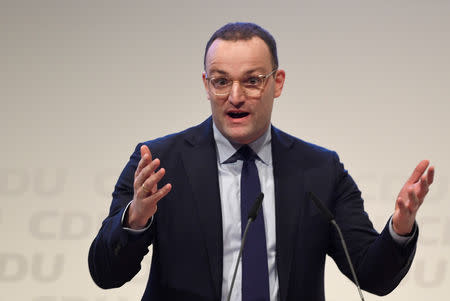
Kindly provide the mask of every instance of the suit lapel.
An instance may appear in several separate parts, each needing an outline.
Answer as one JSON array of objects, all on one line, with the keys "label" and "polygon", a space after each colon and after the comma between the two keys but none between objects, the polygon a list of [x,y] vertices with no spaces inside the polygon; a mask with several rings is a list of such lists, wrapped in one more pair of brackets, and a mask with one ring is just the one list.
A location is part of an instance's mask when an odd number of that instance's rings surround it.
[{"label": "suit lapel", "polygon": [[279,281],[280,293],[280,299],[286,301],[293,257],[294,255],[296,237],[299,227],[300,217],[300,213],[303,208],[302,201],[304,198],[304,176],[303,171],[298,163],[303,158],[299,158],[299,153],[293,149],[294,142],[294,138],[287,135],[272,127],[272,145],[273,167],[275,190],[276,226],[276,258]]},{"label": "suit lapel", "polygon": [[216,147],[212,131],[212,124],[211,117],[200,125],[185,138],[186,146],[185,150],[182,155],[184,165],[188,176],[188,180],[192,188],[201,228],[204,235],[205,246],[207,251],[210,268],[210,272],[217,298],[219,301],[221,294],[223,254],[222,223],[222,219],[216,153]]}]

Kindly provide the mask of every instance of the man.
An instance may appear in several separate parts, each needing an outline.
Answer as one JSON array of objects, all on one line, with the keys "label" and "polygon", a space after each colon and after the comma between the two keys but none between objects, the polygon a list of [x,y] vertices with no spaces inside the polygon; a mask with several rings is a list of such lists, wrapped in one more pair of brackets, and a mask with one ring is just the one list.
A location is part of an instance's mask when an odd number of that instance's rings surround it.
[{"label": "man", "polygon": [[[275,41],[267,31],[252,23],[235,23],[226,25],[213,34],[205,49],[203,80],[213,115],[201,124],[185,131],[138,145],[116,184],[110,211],[90,249],[89,266],[94,281],[102,288],[117,287],[132,279],[139,270],[141,261],[152,243],[153,253],[150,277],[142,300],[226,300],[246,219],[245,196],[262,191],[265,195],[262,209],[248,238],[254,241],[246,246],[231,300],[324,300],[324,272],[325,254],[330,255],[344,274],[352,278],[336,233],[321,216],[307,195],[311,191],[316,193],[333,213],[344,234],[362,288],[379,295],[387,294],[397,286],[410,267],[418,235],[415,216],[433,180],[434,170],[426,160],[420,162],[398,195],[394,213],[381,233],[376,233],[364,210],[359,190],[340,162],[336,153],[299,140],[271,126],[271,115],[274,99],[281,95],[286,73],[279,69]],[[245,149],[249,157],[241,157],[241,149]],[[262,256],[264,261],[246,263]],[[253,248],[262,242],[263,247]]]}]

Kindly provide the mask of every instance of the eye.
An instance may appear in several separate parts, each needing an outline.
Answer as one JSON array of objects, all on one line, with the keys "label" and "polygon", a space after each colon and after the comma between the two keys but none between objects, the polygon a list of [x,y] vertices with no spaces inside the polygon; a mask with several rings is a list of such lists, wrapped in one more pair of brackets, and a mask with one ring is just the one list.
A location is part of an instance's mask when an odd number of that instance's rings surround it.
[{"label": "eye", "polygon": [[258,77],[252,76],[254,77],[250,77],[244,80],[243,83],[245,86],[252,87],[257,87],[261,84],[262,80],[260,77]]},{"label": "eye", "polygon": [[228,86],[230,82],[230,80],[226,78],[222,77],[224,78],[213,78],[212,77],[211,82],[215,88],[219,88]]}]

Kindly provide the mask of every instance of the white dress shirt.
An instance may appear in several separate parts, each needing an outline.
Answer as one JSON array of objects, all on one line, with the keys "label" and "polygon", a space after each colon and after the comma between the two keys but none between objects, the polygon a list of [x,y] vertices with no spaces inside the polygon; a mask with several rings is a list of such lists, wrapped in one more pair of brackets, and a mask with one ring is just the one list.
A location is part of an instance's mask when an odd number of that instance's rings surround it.
[{"label": "white dress shirt", "polygon": [[[222,292],[222,301],[226,300],[229,291],[234,270],[241,244],[240,180],[243,161],[239,160],[233,163],[224,163],[238,150],[241,145],[233,144],[224,137],[217,128],[213,124],[213,131],[217,149],[217,160],[222,216],[223,238],[223,269]],[[279,287],[275,256],[276,248],[275,203],[273,170],[271,144],[271,127],[259,138],[255,141],[249,144],[252,149],[258,156],[255,162],[260,179],[261,189],[264,194],[263,206],[268,262],[268,269],[270,292],[270,300],[274,301],[278,300],[278,293]],[[237,274],[231,298],[234,301],[241,301],[242,276],[240,263]]]}]

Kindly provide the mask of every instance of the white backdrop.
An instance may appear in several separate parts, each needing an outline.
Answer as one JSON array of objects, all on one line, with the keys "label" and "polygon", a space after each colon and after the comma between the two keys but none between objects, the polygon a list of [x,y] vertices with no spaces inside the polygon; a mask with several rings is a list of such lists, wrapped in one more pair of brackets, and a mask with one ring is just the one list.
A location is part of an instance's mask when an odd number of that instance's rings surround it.
[{"label": "white backdrop", "polygon": [[[131,282],[121,288],[105,291],[95,286],[89,275],[87,264],[88,248],[108,210],[114,183],[137,143],[176,131],[201,122],[209,115],[209,106],[201,81],[203,50],[209,37],[219,26],[232,21],[253,21],[268,29],[278,41],[280,67],[286,70],[287,77],[284,92],[274,105],[273,124],[300,138],[336,150],[363,192],[366,208],[379,231],[392,212],[397,192],[420,159],[429,158],[436,167],[436,181],[419,214],[420,236],[416,257],[409,275],[391,295],[381,298],[366,293],[366,300],[403,300],[448,299],[450,279],[449,133],[450,91],[450,0],[350,1],[220,1],[10,1],[0,0],[0,118],[1,148],[0,171],[0,282],[1,300],[68,301],[128,301],[141,299],[149,269],[150,256],[146,257],[141,273]],[[350,281],[340,274],[332,261],[326,261],[326,300],[357,300],[358,296]]]}]

